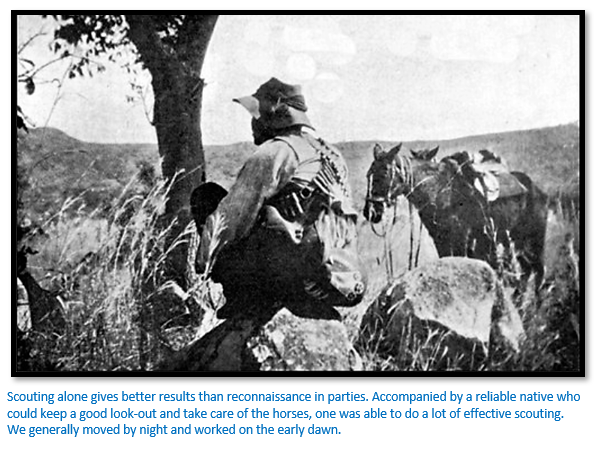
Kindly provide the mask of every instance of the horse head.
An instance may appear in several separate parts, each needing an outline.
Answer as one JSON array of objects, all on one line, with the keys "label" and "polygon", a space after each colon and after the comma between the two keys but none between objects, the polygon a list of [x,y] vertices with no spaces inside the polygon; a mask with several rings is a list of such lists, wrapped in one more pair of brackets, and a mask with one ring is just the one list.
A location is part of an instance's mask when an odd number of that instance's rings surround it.
[{"label": "horse head", "polygon": [[379,144],[375,144],[373,151],[373,161],[367,173],[367,195],[363,214],[367,220],[373,223],[379,223],[387,206],[394,202],[397,197],[402,194],[402,190],[405,180],[403,173],[400,169],[400,161],[399,154],[402,144],[397,145],[388,151],[384,151]]},{"label": "horse head", "polygon": [[413,164],[431,164],[440,147],[415,151],[411,149],[411,156],[409,157],[400,154],[402,143],[387,151],[383,151],[380,145],[376,144],[373,150],[374,159],[367,173],[367,194],[364,212],[365,218],[373,223],[380,222],[386,207],[394,204],[400,195],[409,195],[414,189],[415,181],[413,170]]}]

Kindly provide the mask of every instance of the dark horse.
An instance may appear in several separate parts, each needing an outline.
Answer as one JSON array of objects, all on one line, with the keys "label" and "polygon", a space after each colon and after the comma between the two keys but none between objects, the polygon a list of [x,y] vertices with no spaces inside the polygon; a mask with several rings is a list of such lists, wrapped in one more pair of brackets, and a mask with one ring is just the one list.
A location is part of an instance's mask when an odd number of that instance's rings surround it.
[{"label": "dark horse", "polygon": [[368,188],[364,214],[365,218],[373,223],[380,223],[386,207],[394,204],[400,195],[404,195],[418,211],[422,221],[434,242],[439,256],[463,256],[484,260],[494,267],[498,268],[497,245],[502,244],[505,250],[509,250],[511,241],[522,272],[522,286],[523,290],[531,274],[535,273],[536,291],[540,287],[544,274],[544,248],[547,219],[547,197],[531,180],[527,175],[519,172],[509,172],[510,179],[521,186],[516,195],[503,194],[491,201],[475,185],[480,174],[474,170],[467,153],[463,152],[446,157],[436,163],[434,158],[440,147],[428,150],[412,151],[410,156],[400,155],[401,144],[385,152],[377,144],[374,149],[374,160],[367,174]]}]

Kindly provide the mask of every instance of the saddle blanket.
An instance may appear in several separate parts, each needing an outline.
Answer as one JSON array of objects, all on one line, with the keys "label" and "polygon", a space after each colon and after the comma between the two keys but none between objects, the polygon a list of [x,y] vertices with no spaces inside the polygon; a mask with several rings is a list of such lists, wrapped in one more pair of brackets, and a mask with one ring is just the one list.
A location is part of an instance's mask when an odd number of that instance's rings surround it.
[{"label": "saddle blanket", "polygon": [[504,166],[493,164],[488,165],[473,165],[476,171],[481,177],[475,180],[474,186],[486,197],[489,202],[493,202],[499,198],[506,198],[521,195],[527,193],[527,188],[512,174],[506,170]]}]

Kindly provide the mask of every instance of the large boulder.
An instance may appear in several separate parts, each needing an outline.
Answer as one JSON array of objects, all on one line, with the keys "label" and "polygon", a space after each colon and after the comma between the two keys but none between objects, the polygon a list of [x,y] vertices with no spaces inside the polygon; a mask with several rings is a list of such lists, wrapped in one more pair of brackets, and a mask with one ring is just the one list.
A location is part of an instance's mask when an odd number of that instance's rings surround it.
[{"label": "large boulder", "polygon": [[369,307],[363,318],[359,340],[360,347],[382,359],[392,359],[399,368],[414,369],[451,369],[474,370],[487,365],[487,357],[507,349],[517,350],[524,333],[521,319],[510,298],[506,295],[494,271],[486,262],[460,257],[446,257],[419,267],[402,275],[386,288]]},{"label": "large boulder", "polygon": [[361,361],[350,341],[344,325],[340,321],[298,317],[284,307],[269,319],[249,318],[229,319],[180,352],[174,361],[165,364],[162,369],[178,371],[344,371],[362,369]]}]

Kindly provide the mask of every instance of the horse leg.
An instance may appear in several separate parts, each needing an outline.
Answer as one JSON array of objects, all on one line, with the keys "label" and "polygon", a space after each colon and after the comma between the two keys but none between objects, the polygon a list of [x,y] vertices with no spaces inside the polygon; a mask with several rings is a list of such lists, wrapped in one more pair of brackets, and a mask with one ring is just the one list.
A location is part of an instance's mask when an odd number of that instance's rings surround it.
[{"label": "horse leg", "polygon": [[513,296],[513,301],[516,308],[521,311],[523,301],[523,297],[526,292],[527,287],[531,274],[531,268],[527,261],[524,259],[519,258],[518,261],[522,271],[522,275],[515,285],[515,288]]},{"label": "horse leg", "polygon": [[525,228],[523,233],[520,233],[520,229],[512,232],[514,244],[514,249],[517,254],[517,259],[520,265],[522,272],[522,276],[518,291],[524,294],[531,275],[534,274],[534,294],[537,309],[541,307],[541,295],[540,291],[542,286],[545,272],[544,263],[544,255],[545,227],[535,227],[529,228]]},{"label": "horse leg", "polygon": [[498,269],[497,261],[495,257],[495,246],[492,239],[487,235],[482,227],[472,229],[468,235],[467,244],[467,251],[466,256],[485,261],[494,269]]},{"label": "horse leg", "polygon": [[519,304],[525,292],[526,292],[531,275],[534,275],[534,296],[537,310],[541,307],[541,297],[540,292],[543,282],[545,270],[543,264],[543,244],[540,236],[534,238],[528,237],[523,242],[519,241],[515,242],[515,252],[517,252],[517,260],[521,269],[522,275],[515,291],[515,304]]},{"label": "horse leg", "polygon": [[539,233],[535,238],[533,245],[533,249],[530,253],[531,267],[531,271],[534,272],[535,277],[534,284],[535,296],[537,304],[537,308],[540,308],[542,299],[540,291],[543,284],[545,272],[544,261],[544,236]]}]

